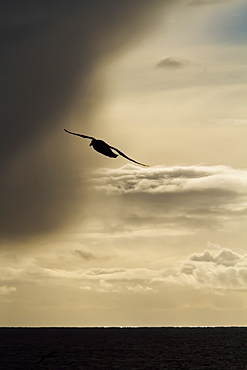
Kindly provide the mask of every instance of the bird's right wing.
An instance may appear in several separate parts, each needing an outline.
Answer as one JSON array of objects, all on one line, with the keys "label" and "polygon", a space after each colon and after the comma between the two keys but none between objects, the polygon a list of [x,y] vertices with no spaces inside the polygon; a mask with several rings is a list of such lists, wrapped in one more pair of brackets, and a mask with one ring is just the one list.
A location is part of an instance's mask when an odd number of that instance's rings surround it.
[{"label": "bird's right wing", "polygon": [[64,129],[64,131],[70,134],[82,137],[82,138],[95,139],[94,137],[89,136],[76,133],[68,131],[67,129]]},{"label": "bird's right wing", "polygon": [[130,161],[131,161],[142,166],[149,167],[148,165],[138,162],[131,158],[126,155],[118,149],[114,147],[110,146],[110,148],[118,152],[118,154],[127,159]]}]

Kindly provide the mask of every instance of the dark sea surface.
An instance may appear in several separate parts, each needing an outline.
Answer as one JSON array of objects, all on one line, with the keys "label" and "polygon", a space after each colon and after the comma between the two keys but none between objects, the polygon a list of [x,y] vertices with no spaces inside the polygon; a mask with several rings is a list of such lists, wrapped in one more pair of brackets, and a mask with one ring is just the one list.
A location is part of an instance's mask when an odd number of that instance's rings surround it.
[{"label": "dark sea surface", "polygon": [[247,370],[247,327],[213,328],[171,328],[165,327],[163,328],[0,328],[0,369],[9,370],[19,369],[23,370],[34,369],[55,369],[59,370],[66,369],[70,370],[93,369],[153,369],[188,369]]}]

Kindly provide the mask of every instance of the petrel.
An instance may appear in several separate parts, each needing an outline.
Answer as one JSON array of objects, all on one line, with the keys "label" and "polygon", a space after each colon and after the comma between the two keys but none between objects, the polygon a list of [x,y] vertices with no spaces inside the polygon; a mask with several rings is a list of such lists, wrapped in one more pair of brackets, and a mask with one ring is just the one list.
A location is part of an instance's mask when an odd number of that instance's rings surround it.
[{"label": "petrel", "polygon": [[[93,137],[76,133],[68,131],[69,130],[64,129],[64,131],[70,134],[78,136],[84,138],[91,139],[91,143],[88,145],[93,147],[93,149],[102,154],[111,158],[115,158],[118,157],[118,154],[127,159],[130,161],[131,161],[142,166],[148,166],[132,159],[126,155],[118,149],[114,147],[109,145],[105,142],[103,140],[99,140]],[[119,154],[114,153],[113,150],[117,152]]]},{"label": "petrel", "polygon": [[45,360],[48,359],[53,358],[58,354],[57,350],[56,352],[52,352],[45,354],[41,356],[39,361],[36,363],[41,363]]}]

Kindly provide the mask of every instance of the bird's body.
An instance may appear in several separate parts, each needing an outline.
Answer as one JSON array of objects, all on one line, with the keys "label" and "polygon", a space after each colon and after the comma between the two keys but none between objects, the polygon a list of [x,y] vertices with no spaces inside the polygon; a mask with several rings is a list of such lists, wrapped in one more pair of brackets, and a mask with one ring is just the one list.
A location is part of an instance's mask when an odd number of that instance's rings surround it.
[{"label": "bird's body", "polygon": [[102,154],[111,158],[115,158],[119,156],[118,155],[114,153],[111,149],[109,145],[102,140],[93,139],[90,144],[96,151]]},{"label": "bird's body", "polygon": [[[91,139],[91,143],[89,145],[93,147],[96,151],[102,154],[111,158],[115,158],[119,155],[135,163],[144,166],[148,166],[134,160],[127,156],[122,152],[118,149],[109,145],[105,142],[102,140],[100,140],[90,136],[79,134],[72,132],[69,131],[65,129],[63,130],[67,132],[67,133],[81,137]],[[118,154],[114,153],[115,150]]]}]

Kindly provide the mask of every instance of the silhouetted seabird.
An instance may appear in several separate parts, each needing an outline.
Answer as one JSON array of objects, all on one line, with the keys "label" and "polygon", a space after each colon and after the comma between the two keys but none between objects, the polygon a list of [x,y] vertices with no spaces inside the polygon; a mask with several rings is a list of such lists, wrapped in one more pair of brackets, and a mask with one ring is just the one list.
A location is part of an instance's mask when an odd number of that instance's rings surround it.
[{"label": "silhouetted seabird", "polygon": [[58,352],[52,352],[42,355],[37,363],[41,363],[46,359],[54,358]]},{"label": "silhouetted seabird", "polygon": [[[132,159],[127,156],[122,152],[118,149],[109,145],[105,142],[103,140],[99,140],[93,137],[76,133],[68,131],[69,130],[63,129],[68,133],[74,135],[79,136],[83,138],[91,139],[91,143],[88,145],[91,146],[98,152],[102,154],[111,158],[117,158],[119,153],[119,155],[135,163],[144,166],[148,166]],[[118,153],[117,154],[112,151],[113,150],[114,150]]]}]

